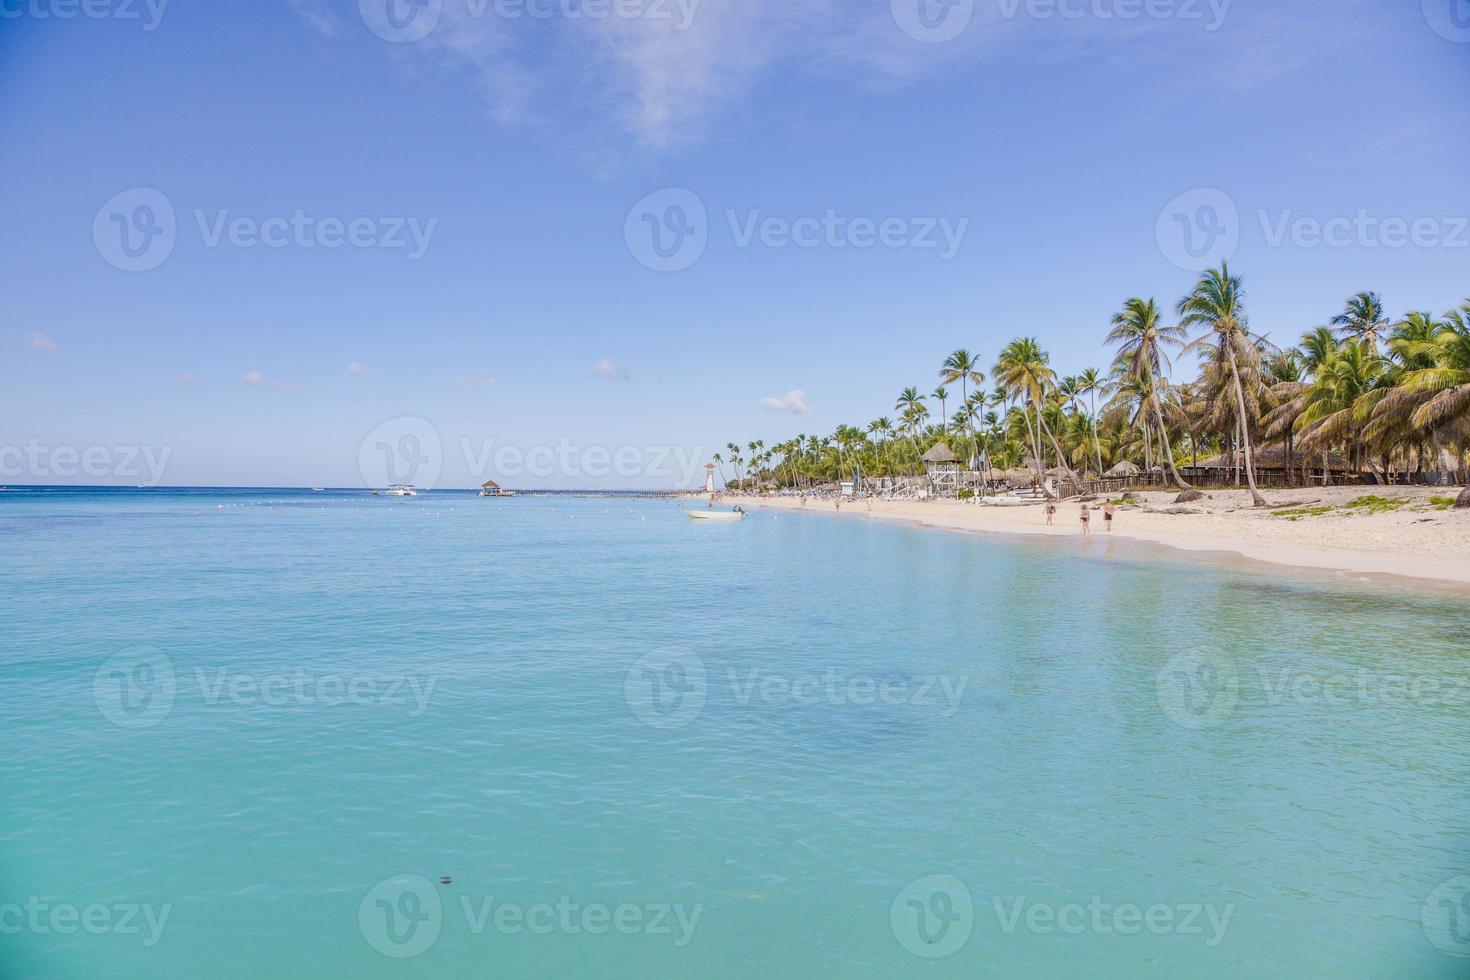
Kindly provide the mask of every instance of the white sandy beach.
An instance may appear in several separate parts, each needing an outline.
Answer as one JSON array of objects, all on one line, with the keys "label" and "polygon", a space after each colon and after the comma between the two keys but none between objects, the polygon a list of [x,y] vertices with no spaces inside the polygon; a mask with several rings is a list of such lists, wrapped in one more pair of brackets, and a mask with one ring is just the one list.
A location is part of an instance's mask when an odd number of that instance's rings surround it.
[{"label": "white sandy beach", "polygon": [[[1459,489],[1357,486],[1263,491],[1272,509],[1254,509],[1247,490],[1207,491],[1206,499],[1175,507],[1175,491],[1135,492],[1136,505],[1119,506],[1112,537],[1145,541],[1194,552],[1227,553],[1276,564],[1368,575],[1404,576],[1470,587],[1470,512],[1436,508],[1430,497],[1454,497]],[[1004,508],[980,506],[970,502],[857,500],[843,502],[839,516],[914,521],[932,527],[971,532],[1081,536],[1078,502],[1061,503],[1053,526],[1047,527],[1042,506]],[[744,506],[839,515],[833,499],[782,497],[726,497]],[[1401,502],[1394,510],[1349,505],[1370,496]],[[1095,509],[1091,525],[1095,538],[1107,535],[1101,512]]]}]

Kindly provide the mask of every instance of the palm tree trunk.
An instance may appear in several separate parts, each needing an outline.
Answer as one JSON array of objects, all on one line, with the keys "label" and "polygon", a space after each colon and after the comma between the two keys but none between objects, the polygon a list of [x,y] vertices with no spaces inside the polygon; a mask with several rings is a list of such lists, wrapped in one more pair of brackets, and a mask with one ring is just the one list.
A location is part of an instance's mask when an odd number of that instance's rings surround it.
[{"label": "palm tree trunk", "polygon": [[1063,468],[1080,490],[1081,481],[1067,460],[1050,428],[1045,423],[1039,403],[1037,409],[1038,424],[1057,454],[1059,467]]},{"label": "palm tree trunk", "polygon": [[1103,463],[1100,450],[1100,442],[1098,434],[1098,430],[1096,404],[1096,391],[1091,391],[1091,402],[1092,412],[1091,425],[1098,469],[1099,479],[1103,474]]},{"label": "palm tree trunk", "polygon": [[1177,468],[1160,406],[1158,400],[1156,392],[1152,398],[1157,423],[1160,431],[1162,452],[1166,455],[1171,473],[1177,486],[1182,490],[1192,489],[1192,486],[1183,480]]},{"label": "palm tree trunk", "polygon": [[[1254,506],[1259,507],[1267,507],[1267,502],[1256,486],[1253,464],[1252,450],[1247,423],[1247,414],[1243,386],[1239,377],[1237,360],[1233,346],[1229,346],[1228,350],[1245,454],[1245,470]],[[1227,345],[1231,341],[1227,338]]]}]

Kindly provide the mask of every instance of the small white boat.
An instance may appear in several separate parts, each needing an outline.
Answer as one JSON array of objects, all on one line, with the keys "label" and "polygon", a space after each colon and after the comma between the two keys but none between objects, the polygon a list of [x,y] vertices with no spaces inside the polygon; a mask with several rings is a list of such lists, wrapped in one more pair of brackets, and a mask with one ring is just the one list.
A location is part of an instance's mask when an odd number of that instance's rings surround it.
[{"label": "small white boat", "polygon": [[417,496],[417,490],[410,485],[394,485],[383,491],[383,495],[397,497],[408,497]]},{"label": "small white boat", "polygon": [[721,521],[741,521],[745,515],[742,511],[687,510],[686,513],[690,518],[698,520]]},{"label": "small white boat", "polygon": [[311,487],[312,492],[325,492],[325,488]]}]

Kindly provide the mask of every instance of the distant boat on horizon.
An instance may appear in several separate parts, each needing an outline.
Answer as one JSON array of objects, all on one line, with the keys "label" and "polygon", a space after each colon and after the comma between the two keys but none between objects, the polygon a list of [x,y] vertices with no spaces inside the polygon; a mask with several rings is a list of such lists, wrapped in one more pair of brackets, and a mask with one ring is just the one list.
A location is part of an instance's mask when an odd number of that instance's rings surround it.
[{"label": "distant boat on horizon", "polygon": [[405,497],[417,496],[417,491],[413,486],[404,484],[392,485],[386,490],[382,492],[384,496]]}]

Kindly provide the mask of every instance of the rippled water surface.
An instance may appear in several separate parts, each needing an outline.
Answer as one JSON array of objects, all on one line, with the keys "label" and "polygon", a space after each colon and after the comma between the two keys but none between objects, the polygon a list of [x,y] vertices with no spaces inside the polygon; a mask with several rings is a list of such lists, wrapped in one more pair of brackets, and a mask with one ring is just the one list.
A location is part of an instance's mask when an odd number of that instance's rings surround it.
[{"label": "rippled water surface", "polygon": [[757,513],[741,525],[691,522],[669,501],[428,496],[399,501],[340,492],[151,492],[106,494],[0,493],[0,807],[0,975],[58,977],[976,977],[1453,977],[1469,968],[1470,860],[1470,613],[1463,598],[1259,569],[1208,565],[1076,540],[1014,542],[815,515]]}]

